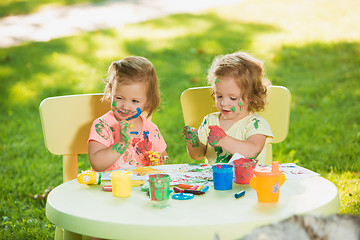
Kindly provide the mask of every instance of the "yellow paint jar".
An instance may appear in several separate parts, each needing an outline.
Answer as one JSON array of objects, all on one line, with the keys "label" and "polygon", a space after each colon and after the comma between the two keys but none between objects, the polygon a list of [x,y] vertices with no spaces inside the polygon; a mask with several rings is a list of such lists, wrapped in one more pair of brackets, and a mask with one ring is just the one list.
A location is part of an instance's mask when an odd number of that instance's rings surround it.
[{"label": "yellow paint jar", "polygon": [[114,197],[123,197],[123,198],[132,196],[131,195],[131,181],[132,173],[129,171],[113,171],[111,174],[112,192]]}]

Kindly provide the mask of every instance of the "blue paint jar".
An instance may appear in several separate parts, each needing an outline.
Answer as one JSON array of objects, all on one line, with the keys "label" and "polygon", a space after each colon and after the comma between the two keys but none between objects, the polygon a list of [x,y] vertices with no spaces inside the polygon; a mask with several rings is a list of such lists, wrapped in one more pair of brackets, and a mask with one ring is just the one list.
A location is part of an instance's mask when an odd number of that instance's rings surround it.
[{"label": "blue paint jar", "polygon": [[233,185],[233,166],[228,164],[218,164],[212,166],[213,175],[214,189],[217,190],[231,190]]}]

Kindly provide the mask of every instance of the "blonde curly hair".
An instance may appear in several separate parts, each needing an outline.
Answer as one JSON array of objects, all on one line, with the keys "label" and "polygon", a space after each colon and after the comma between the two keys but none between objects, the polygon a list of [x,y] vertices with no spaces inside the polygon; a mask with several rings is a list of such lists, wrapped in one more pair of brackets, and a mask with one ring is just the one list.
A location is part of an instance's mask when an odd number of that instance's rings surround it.
[{"label": "blonde curly hair", "polygon": [[244,52],[236,52],[234,53],[215,57],[209,70],[207,78],[210,85],[214,87],[216,78],[226,77],[230,76],[234,78],[242,93],[242,99],[247,102],[249,112],[258,112],[263,110],[266,104],[267,86],[271,85],[270,81],[265,77],[264,73],[263,62]]}]

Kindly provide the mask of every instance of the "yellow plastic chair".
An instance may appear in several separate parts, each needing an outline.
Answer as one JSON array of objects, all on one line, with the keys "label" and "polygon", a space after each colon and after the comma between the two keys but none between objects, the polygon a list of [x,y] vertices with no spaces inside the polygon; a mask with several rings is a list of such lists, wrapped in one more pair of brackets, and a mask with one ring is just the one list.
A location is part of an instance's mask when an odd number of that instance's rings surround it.
[{"label": "yellow plastic chair", "polygon": [[63,181],[65,182],[76,178],[78,174],[78,162],[77,160],[78,154],[84,154],[88,153],[88,147],[87,142],[90,131],[91,125],[95,119],[110,110],[110,104],[107,102],[103,102],[100,100],[103,94],[84,94],[80,95],[73,95],[47,98],[42,101],[40,105],[40,115],[44,137],[45,145],[49,152],[55,155],[63,155]]},{"label": "yellow plastic chair", "polygon": [[[78,154],[84,154],[88,153],[88,147],[87,142],[91,126],[93,122],[97,117],[101,116],[110,110],[110,103],[101,101],[103,94],[84,94],[80,95],[74,95],[54,97],[47,98],[42,101],[39,108],[44,138],[45,145],[49,152],[55,155],[63,155],[63,181],[66,182],[76,178],[78,174],[78,162],[77,160]],[[82,239],[80,235],[69,232],[64,232],[62,228],[56,226],[55,237],[57,240],[69,238],[74,239]]]},{"label": "yellow plastic chair", "polygon": [[[87,142],[89,135],[91,126],[94,120],[107,112],[111,109],[109,102],[101,101],[103,94],[82,94],[80,95],[73,95],[45,98],[40,104],[39,108],[45,145],[49,152],[55,155],[63,155],[63,181],[66,182],[75,179],[78,174],[78,162],[77,160],[78,154],[88,154],[88,146]],[[88,237],[66,231],[56,226],[55,239],[91,239]],[[151,115],[147,118],[151,121]]]},{"label": "yellow plastic chair", "polygon": [[[272,144],[282,142],[286,137],[288,132],[290,112],[290,108],[291,94],[287,88],[280,86],[270,86],[268,89],[268,95],[267,104],[264,111],[257,113],[266,119],[270,125],[271,128],[274,135],[273,141],[267,145],[267,151],[265,164],[272,164]],[[214,99],[212,97],[212,87],[208,86],[204,87],[189,88],[183,92],[180,98],[184,120],[185,124],[198,129],[203,119],[207,114],[218,111],[215,105]]]}]

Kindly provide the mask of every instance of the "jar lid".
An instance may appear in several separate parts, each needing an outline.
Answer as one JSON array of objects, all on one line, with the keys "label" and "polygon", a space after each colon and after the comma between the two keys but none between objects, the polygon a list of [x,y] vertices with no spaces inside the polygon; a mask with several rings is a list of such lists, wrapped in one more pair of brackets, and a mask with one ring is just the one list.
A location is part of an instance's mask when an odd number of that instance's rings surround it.
[{"label": "jar lid", "polygon": [[213,172],[232,172],[233,170],[233,166],[229,164],[214,164],[212,167]]},{"label": "jar lid", "polygon": [[166,183],[164,182],[170,182],[171,180],[170,176],[167,174],[153,174],[149,175],[149,182],[152,183],[159,181]]},{"label": "jar lid", "polygon": [[256,165],[256,161],[252,159],[240,158],[233,161],[234,166],[250,167],[255,168]]}]

